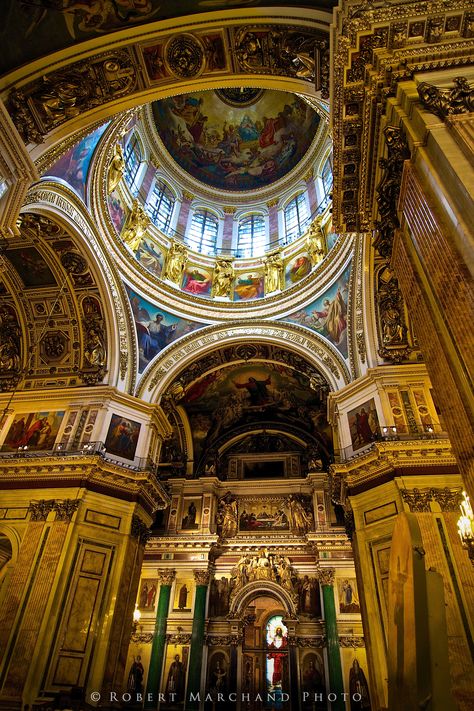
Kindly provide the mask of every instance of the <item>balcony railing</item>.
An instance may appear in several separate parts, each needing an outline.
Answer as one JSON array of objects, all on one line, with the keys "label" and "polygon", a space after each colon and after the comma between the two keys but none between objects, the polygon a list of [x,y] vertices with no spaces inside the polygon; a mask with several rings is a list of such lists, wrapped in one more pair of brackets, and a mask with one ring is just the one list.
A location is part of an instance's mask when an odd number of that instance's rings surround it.
[{"label": "balcony railing", "polygon": [[401,428],[394,425],[390,425],[379,427],[373,434],[373,438],[368,441],[361,441],[340,449],[335,452],[335,457],[336,461],[346,461],[363,456],[369,452],[374,447],[376,443],[383,442],[431,440],[438,439],[448,439],[448,435],[438,422],[409,428],[405,426]]},{"label": "balcony railing", "polygon": [[157,464],[149,458],[143,457],[134,457],[133,460],[117,456],[107,451],[104,443],[99,441],[95,441],[82,444],[78,446],[67,446],[61,443],[54,445],[53,449],[48,450],[31,448],[26,445],[13,449],[5,445],[0,448],[0,462],[6,460],[29,459],[36,459],[49,456],[54,457],[71,457],[100,456],[103,460],[133,471],[151,471],[157,473]]}]

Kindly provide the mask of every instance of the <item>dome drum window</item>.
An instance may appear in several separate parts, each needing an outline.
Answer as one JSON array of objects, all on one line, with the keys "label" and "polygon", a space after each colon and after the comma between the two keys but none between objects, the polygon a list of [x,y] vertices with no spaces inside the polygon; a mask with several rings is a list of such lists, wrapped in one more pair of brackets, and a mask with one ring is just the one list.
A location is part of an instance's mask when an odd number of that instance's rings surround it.
[{"label": "dome drum window", "polygon": [[151,192],[146,206],[146,210],[152,221],[162,232],[167,233],[170,231],[170,225],[175,203],[175,196],[167,184],[161,179],[157,179]]}]

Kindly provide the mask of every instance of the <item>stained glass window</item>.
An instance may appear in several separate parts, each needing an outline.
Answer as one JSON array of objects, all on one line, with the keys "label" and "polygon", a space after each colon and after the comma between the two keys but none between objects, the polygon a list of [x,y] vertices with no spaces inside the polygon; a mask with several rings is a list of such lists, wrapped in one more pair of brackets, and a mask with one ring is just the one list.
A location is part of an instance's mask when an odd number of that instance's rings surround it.
[{"label": "stained glass window", "polygon": [[267,649],[266,670],[267,692],[272,693],[282,689],[284,685],[284,681],[286,676],[288,633],[287,627],[283,623],[283,619],[281,615],[275,615],[269,619],[266,628],[266,645]]},{"label": "stained glass window", "polygon": [[247,258],[262,255],[265,250],[266,235],[265,220],[262,215],[252,214],[241,219],[239,223],[238,230],[237,252],[239,257]]}]

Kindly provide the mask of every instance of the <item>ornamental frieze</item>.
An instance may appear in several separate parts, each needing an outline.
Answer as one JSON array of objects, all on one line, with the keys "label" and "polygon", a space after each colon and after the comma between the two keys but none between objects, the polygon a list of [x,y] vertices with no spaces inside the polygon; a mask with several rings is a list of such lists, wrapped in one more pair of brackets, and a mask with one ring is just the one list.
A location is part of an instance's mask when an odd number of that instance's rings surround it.
[{"label": "ornamental frieze", "polygon": [[401,489],[401,494],[404,501],[408,506],[411,512],[418,513],[431,513],[432,509],[430,503],[435,502],[438,504],[442,512],[458,512],[462,497],[462,493],[461,489],[450,489],[446,487],[443,489],[432,488],[428,490],[422,490],[415,488],[411,490],[405,489]]}]

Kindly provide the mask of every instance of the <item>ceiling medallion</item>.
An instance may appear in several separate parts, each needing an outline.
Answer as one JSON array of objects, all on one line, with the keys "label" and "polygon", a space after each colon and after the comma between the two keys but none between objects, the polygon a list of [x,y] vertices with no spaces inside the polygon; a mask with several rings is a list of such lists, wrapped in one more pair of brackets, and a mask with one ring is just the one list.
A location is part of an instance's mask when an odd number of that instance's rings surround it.
[{"label": "ceiling medallion", "polygon": [[231,88],[216,89],[215,92],[220,99],[227,104],[234,107],[242,107],[249,106],[257,102],[263,94],[265,90],[263,89],[247,87],[229,87]]},{"label": "ceiling medallion", "polygon": [[166,61],[171,71],[176,77],[184,79],[188,78],[195,77],[201,72],[204,66],[204,51],[202,46],[198,40],[192,35],[186,34],[182,34],[172,38],[168,44],[166,50]]}]

